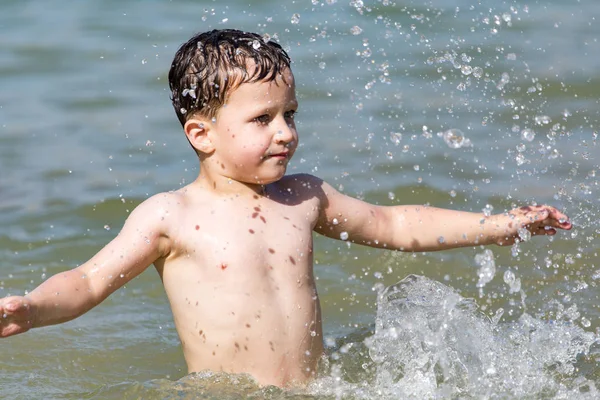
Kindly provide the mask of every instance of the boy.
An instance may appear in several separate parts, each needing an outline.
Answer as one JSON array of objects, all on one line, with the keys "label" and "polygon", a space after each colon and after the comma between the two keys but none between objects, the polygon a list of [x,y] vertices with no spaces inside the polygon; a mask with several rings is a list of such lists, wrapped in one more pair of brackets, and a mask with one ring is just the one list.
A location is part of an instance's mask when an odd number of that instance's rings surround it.
[{"label": "boy", "polygon": [[0,338],[20,333],[32,328],[64,322],[84,314],[153,263],[162,280],[168,296],[189,372],[208,370],[250,374],[262,385],[288,386],[307,382],[313,375],[323,350],[321,312],[313,275],[312,232],[360,244],[409,252],[438,250],[486,244],[510,245],[522,235],[554,235],[557,229],[571,229],[566,216],[550,206],[525,207],[494,216],[417,206],[378,207],[343,195],[321,180],[311,175],[283,176],[299,141],[293,118],[298,106],[289,57],[277,43],[263,40],[259,35],[232,30],[216,30],[195,36],[177,51],[169,75],[173,104],[187,138],[199,157],[200,171],[196,181],[176,191],[155,195],[138,206],[128,218],[118,236],[83,265],[50,278],[26,296],[12,296],[0,300]]}]

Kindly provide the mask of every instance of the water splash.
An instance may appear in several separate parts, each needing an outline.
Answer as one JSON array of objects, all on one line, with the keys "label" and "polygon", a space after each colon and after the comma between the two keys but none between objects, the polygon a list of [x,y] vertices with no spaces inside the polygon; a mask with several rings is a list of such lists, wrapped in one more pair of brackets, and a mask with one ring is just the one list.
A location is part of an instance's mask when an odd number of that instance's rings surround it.
[{"label": "water splash", "polygon": [[476,255],[475,258],[476,263],[480,266],[478,273],[479,278],[477,286],[480,290],[480,295],[483,295],[483,289],[487,283],[491,282],[495,276],[496,270],[495,262],[493,253],[490,249],[486,249],[481,253]]},{"label": "water splash", "polygon": [[577,364],[581,359],[589,356],[593,346],[598,346],[598,336],[574,325],[567,319],[559,319],[549,322],[524,314],[516,322],[498,324],[502,311],[492,320],[482,313],[472,299],[463,298],[454,290],[440,283],[421,276],[410,275],[402,281],[381,291],[379,295],[375,333],[360,344],[368,349],[370,360],[362,366],[373,374],[347,383],[339,379],[340,375],[332,366],[332,376],[318,383],[319,394],[355,398],[573,398],[597,398],[599,394],[593,382],[577,374]]}]

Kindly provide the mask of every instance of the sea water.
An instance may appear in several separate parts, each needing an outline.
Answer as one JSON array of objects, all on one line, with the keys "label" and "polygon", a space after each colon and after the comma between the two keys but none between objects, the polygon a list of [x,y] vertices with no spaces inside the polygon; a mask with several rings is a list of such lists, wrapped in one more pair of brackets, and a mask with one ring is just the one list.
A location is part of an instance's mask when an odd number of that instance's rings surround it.
[{"label": "sea water", "polygon": [[254,30],[288,49],[298,84],[300,145],[288,171],[317,174],[342,192],[377,204],[423,204],[494,214],[522,204],[548,203],[565,210],[575,228],[550,238],[529,238],[513,248],[469,248],[439,253],[405,254],[371,249],[315,237],[315,274],[322,304],[326,353],[318,379],[303,392],[257,387],[249,377],[207,373],[188,376],[162,285],[151,268],[89,313],[67,324],[40,329],[0,342],[0,398],[237,398],[245,396],[280,398],[595,398],[600,380],[597,342],[599,309],[598,97],[599,9],[595,1],[388,1],[312,0],[288,2],[254,1],[52,2],[7,0],[0,3],[0,181],[0,296],[26,293],[51,275],[84,262],[115,235],[131,210],[151,194],[181,187],[195,178],[198,165],[170,106],[166,75],[177,46],[197,31],[226,27]]}]

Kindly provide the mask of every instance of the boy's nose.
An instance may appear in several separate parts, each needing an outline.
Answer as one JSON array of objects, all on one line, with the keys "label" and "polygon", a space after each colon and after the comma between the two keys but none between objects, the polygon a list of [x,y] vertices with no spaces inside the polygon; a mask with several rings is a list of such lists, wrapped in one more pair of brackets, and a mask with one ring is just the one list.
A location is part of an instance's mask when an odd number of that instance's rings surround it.
[{"label": "boy's nose", "polygon": [[286,120],[276,127],[276,132],[274,136],[275,142],[280,143],[289,143],[295,139],[295,128],[292,124],[288,124]]}]

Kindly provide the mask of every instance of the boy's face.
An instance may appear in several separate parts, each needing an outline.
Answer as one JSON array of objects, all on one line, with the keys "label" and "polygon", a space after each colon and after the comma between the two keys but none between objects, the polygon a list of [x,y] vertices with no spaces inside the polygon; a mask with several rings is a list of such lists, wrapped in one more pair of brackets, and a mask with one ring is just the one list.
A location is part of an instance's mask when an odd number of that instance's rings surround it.
[{"label": "boy's face", "polygon": [[293,75],[289,69],[284,71],[283,76],[269,82],[264,81],[242,84],[230,93],[226,102],[217,113],[216,118],[211,123],[213,133],[212,138],[215,150],[212,156],[217,163],[217,170],[222,174],[237,181],[253,184],[266,184],[274,182],[282,178],[298,144],[298,136],[295,125],[294,116],[298,106],[295,94],[295,87]]}]

